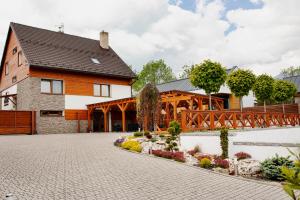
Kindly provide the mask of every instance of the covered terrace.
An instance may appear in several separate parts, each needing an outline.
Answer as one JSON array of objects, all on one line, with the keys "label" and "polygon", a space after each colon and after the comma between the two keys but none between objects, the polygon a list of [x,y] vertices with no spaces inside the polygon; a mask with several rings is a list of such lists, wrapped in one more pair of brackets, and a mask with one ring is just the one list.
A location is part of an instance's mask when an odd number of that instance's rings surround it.
[{"label": "covered terrace", "polygon": [[[132,98],[127,98],[92,104],[87,105],[88,111],[88,130],[95,132],[102,131],[106,132],[117,131],[135,131],[138,129],[138,125],[136,117],[136,97],[130,97]],[[194,93],[175,90],[160,93],[162,102],[161,118],[157,130],[164,130],[168,125],[170,121],[175,120],[181,121],[181,110],[203,111],[208,109],[209,100],[209,96]],[[224,110],[224,102],[222,98],[212,96],[212,105],[214,109],[219,110]]]}]

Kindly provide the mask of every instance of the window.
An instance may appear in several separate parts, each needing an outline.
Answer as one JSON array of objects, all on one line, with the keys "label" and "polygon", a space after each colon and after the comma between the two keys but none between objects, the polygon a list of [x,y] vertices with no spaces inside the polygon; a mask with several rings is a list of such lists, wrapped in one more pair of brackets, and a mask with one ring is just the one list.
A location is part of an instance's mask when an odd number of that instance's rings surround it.
[{"label": "window", "polygon": [[17,47],[15,47],[12,52],[13,54],[13,55],[17,53]]},{"label": "window", "polygon": [[54,80],[42,79],[41,82],[41,93],[54,94],[62,94],[63,92],[63,81],[59,80]]},{"label": "window", "polygon": [[98,84],[94,84],[94,96],[101,96],[100,87],[100,85]]},{"label": "window", "polygon": [[[6,96],[4,99],[4,106],[8,106],[9,104],[9,97]],[[5,95],[8,95],[9,93],[7,91]]]},{"label": "window", "polygon": [[40,112],[40,116],[43,117],[62,117],[63,115],[63,111],[51,110],[41,110]]},{"label": "window", "polygon": [[52,82],[52,90],[53,88],[52,93],[55,94],[62,94],[62,81],[54,80]]},{"label": "window", "polygon": [[109,97],[111,96],[110,91],[110,85],[102,84],[94,84],[94,96]]},{"label": "window", "polygon": [[18,66],[21,66],[22,64],[22,51],[18,52]]},{"label": "window", "polygon": [[15,83],[17,80],[17,76],[13,76],[12,79],[12,83]]},{"label": "window", "polygon": [[91,58],[92,62],[95,64],[100,64],[100,61],[96,58]]},{"label": "window", "polygon": [[6,63],[5,64],[5,75],[8,75],[9,73],[9,66],[8,62]]},{"label": "window", "polygon": [[101,85],[101,96],[108,97],[110,96],[110,86],[108,85]]}]

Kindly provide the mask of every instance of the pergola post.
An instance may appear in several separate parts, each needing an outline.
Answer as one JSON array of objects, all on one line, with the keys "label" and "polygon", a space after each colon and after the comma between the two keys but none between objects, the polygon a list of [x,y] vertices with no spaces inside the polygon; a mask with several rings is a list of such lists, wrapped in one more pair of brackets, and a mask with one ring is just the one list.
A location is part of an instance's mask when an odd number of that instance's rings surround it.
[{"label": "pergola post", "polygon": [[104,132],[108,132],[108,127],[107,118],[107,114],[109,110],[110,106],[109,105],[107,106],[103,106],[100,108],[103,112],[104,116]]},{"label": "pergola post", "polygon": [[122,104],[117,104],[122,113],[122,131],[125,132],[126,132],[126,110],[129,104],[130,103],[120,103]]},{"label": "pergola post", "polygon": [[88,117],[87,115],[88,119],[88,132],[92,131],[91,130],[91,113],[92,113],[90,108],[88,108]]},{"label": "pergola post", "polygon": [[177,105],[178,101],[174,101],[173,104],[173,110],[174,120],[177,121]]},{"label": "pergola post", "polygon": [[166,115],[166,127],[170,126],[169,125],[170,119],[170,113],[169,102],[164,103],[166,104],[166,109],[165,107]]}]

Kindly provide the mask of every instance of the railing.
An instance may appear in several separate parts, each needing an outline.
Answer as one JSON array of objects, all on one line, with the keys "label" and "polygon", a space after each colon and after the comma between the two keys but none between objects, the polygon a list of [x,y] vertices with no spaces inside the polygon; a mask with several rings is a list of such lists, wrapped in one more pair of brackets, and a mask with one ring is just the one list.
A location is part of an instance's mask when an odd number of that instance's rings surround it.
[{"label": "railing", "polygon": [[286,114],[281,113],[259,112],[251,112],[229,111],[198,111],[183,110],[181,113],[181,123],[183,132],[189,131],[204,130],[213,130],[218,129],[223,127],[236,129],[239,128],[262,128],[279,126],[293,126],[300,125],[300,114],[295,113],[295,114],[290,113]]}]

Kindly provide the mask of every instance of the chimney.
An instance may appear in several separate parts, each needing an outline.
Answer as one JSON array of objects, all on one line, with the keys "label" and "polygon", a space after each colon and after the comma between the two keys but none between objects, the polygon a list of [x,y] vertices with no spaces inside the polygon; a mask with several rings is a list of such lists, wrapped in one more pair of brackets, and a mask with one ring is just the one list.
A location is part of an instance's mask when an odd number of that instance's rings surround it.
[{"label": "chimney", "polygon": [[109,49],[109,39],[108,32],[102,31],[100,33],[100,46],[105,49]]}]

